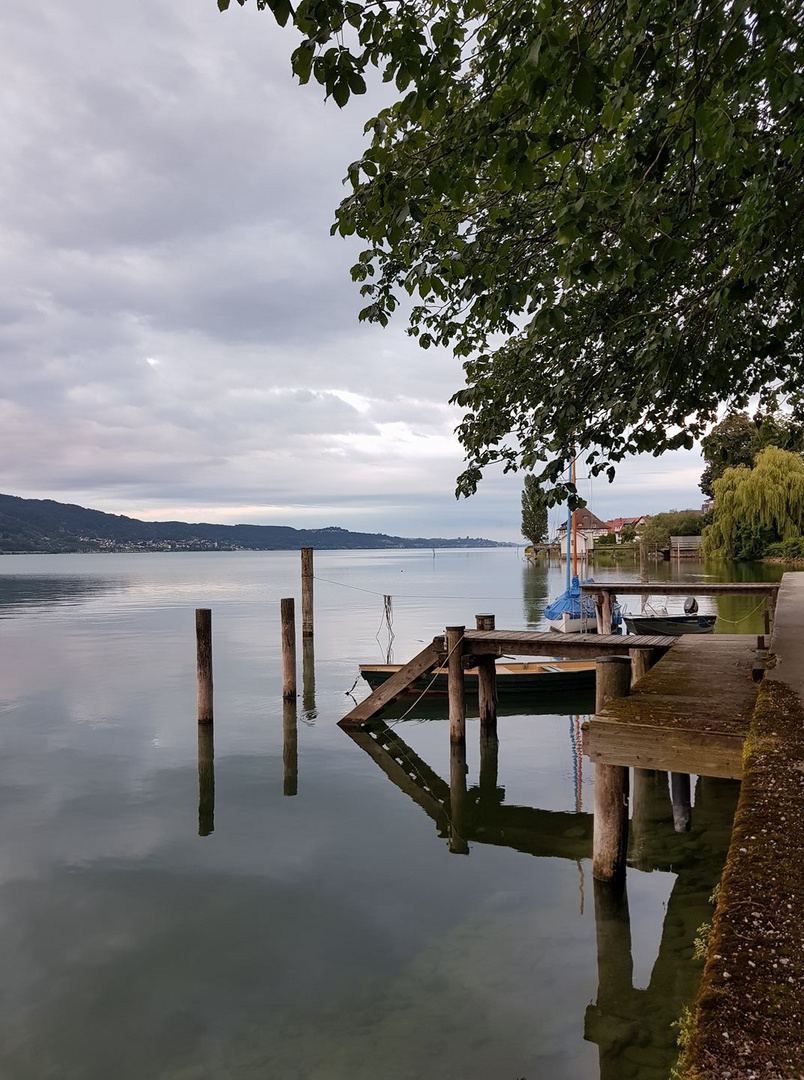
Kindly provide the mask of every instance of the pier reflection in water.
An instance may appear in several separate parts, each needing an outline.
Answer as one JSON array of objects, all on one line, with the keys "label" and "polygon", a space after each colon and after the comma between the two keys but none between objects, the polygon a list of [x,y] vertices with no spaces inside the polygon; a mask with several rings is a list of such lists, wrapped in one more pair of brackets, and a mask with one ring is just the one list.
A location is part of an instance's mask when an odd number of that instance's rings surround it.
[{"label": "pier reflection in water", "polygon": [[[697,777],[693,809],[690,776],[636,769],[633,784],[634,797],[629,866],[632,872],[665,871],[677,876],[667,905],[658,952],[646,988],[634,987],[628,887],[593,881],[598,980],[597,999],[588,1006],[584,1019],[584,1037],[599,1047],[601,1080],[619,1080],[623,1077],[666,1079],[677,1055],[677,1022],[684,1006],[693,1000],[701,968],[693,959],[695,938],[712,913],[711,898],[725,861],[739,786],[738,781]],[[580,811],[580,796],[576,812],[559,812],[505,804],[505,791],[497,779],[498,744],[496,735],[482,731],[479,784],[467,785],[466,742],[451,743],[449,784],[422,759],[395,728],[375,720],[363,730],[346,730],[346,734],[377,763],[388,778],[429,816],[452,854],[470,855],[472,843],[507,847],[532,856],[575,860],[583,874],[583,864],[591,858],[593,815]],[[576,724],[571,716],[570,732],[574,739]]]}]

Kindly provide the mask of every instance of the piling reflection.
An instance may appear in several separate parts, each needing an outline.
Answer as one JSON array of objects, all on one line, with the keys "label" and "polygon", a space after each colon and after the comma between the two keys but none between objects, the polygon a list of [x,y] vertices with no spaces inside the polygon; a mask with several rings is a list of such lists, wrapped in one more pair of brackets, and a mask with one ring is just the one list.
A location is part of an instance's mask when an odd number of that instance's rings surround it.
[{"label": "piling reflection", "polygon": [[203,837],[211,834],[214,830],[215,792],[214,759],[214,727],[210,724],[198,725],[198,774],[199,794],[198,817],[198,834]]},{"label": "piling reflection", "polygon": [[496,720],[481,723],[480,746],[479,797],[486,804],[490,800],[496,800],[498,777],[499,753],[499,743]]},{"label": "piling reflection", "polygon": [[449,850],[455,854],[469,854],[469,845],[465,835],[467,824],[467,773],[466,744],[465,739],[452,741],[450,749],[450,787],[449,810]]},{"label": "piling reflection", "polygon": [[688,774],[674,772],[670,774],[671,778],[671,791],[674,827],[677,833],[689,832],[691,827],[691,780]]},{"label": "piling reflection", "polygon": [[655,844],[657,838],[666,837],[673,831],[673,814],[667,773],[662,771],[634,768],[632,780],[632,813],[629,856],[631,864],[641,870],[651,870],[647,854]]},{"label": "piling reflection", "polygon": [[295,796],[298,792],[298,740],[297,707],[295,701],[284,701],[283,706],[283,796]]},{"label": "piling reflection", "polygon": [[[596,1001],[588,1006],[584,1020],[584,1038],[598,1045],[601,1080],[616,1080],[630,1076],[666,1078],[678,1053],[676,1023],[683,1007],[693,1001],[701,969],[693,960],[694,942],[700,926],[712,918],[711,895],[719,879],[728,848],[739,785],[737,781],[699,777],[692,808],[689,776],[675,775],[671,802],[671,783],[667,773],[635,769],[632,838],[628,866],[647,872],[658,870],[677,875],[667,907],[658,951],[647,988],[634,988],[631,931],[626,884],[594,883],[594,897],[598,982]],[[399,732],[376,720],[363,730],[345,732],[375,761],[392,782],[428,814],[451,851],[469,855],[473,843],[501,845],[530,855],[574,860],[580,865],[591,857],[593,818],[589,813],[545,811],[535,807],[504,805],[505,793],[497,781],[497,743],[481,736],[481,774],[478,786],[467,785],[465,746],[457,744],[451,748],[449,785],[400,737]],[[682,808],[684,813],[685,832],[677,832]]]},{"label": "piling reflection", "polygon": [[314,636],[303,637],[302,646],[302,706],[305,720],[309,722],[315,720],[317,715],[316,704],[315,657],[314,648]]}]

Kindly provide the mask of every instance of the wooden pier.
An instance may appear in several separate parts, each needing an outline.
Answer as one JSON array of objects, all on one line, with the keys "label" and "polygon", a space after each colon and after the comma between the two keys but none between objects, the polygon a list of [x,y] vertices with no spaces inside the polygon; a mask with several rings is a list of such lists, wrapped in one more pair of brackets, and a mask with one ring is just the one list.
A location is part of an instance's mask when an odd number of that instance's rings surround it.
[{"label": "wooden pier", "polygon": [[[602,655],[628,655],[633,651],[648,651],[652,661],[665,653],[679,639],[657,635],[603,635],[546,633],[525,631],[485,630],[463,630],[457,659],[463,669],[475,667],[479,658],[498,657],[512,654],[535,656],[567,655],[576,658],[596,658]],[[418,654],[339,721],[343,728],[358,727],[377,715],[422,676],[445,663],[450,653],[455,657],[455,646],[448,650],[446,635],[438,635]]]},{"label": "wooden pier", "polygon": [[753,668],[756,658],[756,639],[748,635],[692,635],[679,638],[664,658],[633,685],[630,696],[615,699],[589,721],[584,730],[584,751],[594,763],[730,778],[742,776],[742,747],[757,696],[758,684],[753,681]]}]

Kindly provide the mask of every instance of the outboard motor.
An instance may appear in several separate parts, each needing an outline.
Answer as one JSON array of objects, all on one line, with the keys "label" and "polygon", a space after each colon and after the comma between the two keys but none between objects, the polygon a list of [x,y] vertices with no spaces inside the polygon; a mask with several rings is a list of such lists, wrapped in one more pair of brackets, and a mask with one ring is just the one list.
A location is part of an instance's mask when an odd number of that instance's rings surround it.
[{"label": "outboard motor", "polygon": [[684,607],[684,612],[689,615],[696,614],[698,611],[698,604],[695,597],[690,596],[685,600]]}]

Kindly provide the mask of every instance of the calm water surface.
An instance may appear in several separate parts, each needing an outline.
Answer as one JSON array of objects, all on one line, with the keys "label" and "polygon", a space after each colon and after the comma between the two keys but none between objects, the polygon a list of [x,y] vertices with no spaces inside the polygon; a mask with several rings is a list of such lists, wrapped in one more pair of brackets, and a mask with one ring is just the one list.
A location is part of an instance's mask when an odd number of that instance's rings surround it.
[{"label": "calm water surface", "polygon": [[[538,627],[547,599],[562,587],[562,570],[528,566],[514,550],[316,554],[316,633],[297,713],[282,711],[278,599],[298,593],[299,553],[4,556],[0,562],[0,1072],[4,1080],[264,1080],[414,1080],[575,1080],[622,1077],[665,1079],[675,1054],[672,1021],[694,993],[699,971],[690,954],[725,852],[736,790],[731,782],[695,780],[692,831],[674,835],[665,776],[642,777],[625,902],[613,905],[593,889],[590,868],[593,770],[579,752],[579,725],[592,705],[584,698],[544,704],[555,713],[499,717],[499,760],[480,760],[478,722],[468,722],[469,769],[463,846],[450,841],[450,829],[425,794],[449,782],[448,732],[436,709],[386,724],[373,756],[335,725],[348,708],[359,661],[407,660],[448,623],[473,625],[476,612],[495,612],[500,628]],[[214,608],[215,752],[196,737],[194,607]],[[718,600],[719,630],[762,632],[756,598]],[[693,582],[708,573],[724,579],[728,569],[688,564],[679,573]],[[638,578],[634,569],[599,569],[598,578]],[[740,568],[740,574],[778,576],[778,567]],[[392,624],[384,619],[383,594],[392,596]],[[650,575],[679,575],[665,564]]]}]

